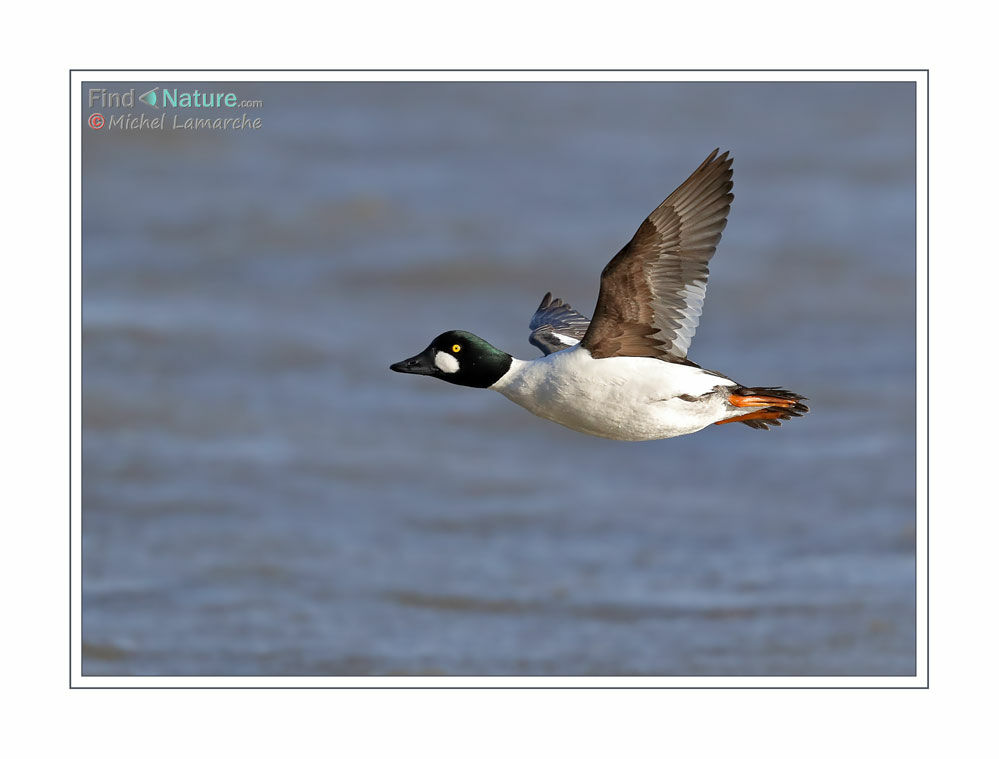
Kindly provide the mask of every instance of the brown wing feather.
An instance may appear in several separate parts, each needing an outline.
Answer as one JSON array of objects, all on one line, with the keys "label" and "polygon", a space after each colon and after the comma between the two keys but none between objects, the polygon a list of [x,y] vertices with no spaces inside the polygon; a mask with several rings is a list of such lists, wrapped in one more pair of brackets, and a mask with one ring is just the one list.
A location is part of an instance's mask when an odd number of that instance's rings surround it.
[{"label": "brown wing feather", "polygon": [[700,317],[708,275],[708,263],[721,237],[732,200],[732,160],[727,152],[719,155],[717,148],[642,224],[632,239],[604,268],[595,313],[581,344],[596,358],[619,356],[643,356],[683,362]]}]

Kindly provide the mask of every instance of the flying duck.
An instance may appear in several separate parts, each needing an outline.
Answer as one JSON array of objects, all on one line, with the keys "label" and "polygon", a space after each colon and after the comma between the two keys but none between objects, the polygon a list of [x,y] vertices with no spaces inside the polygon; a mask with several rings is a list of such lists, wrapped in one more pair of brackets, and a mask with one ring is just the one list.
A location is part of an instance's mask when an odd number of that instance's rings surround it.
[{"label": "flying duck", "polygon": [[545,354],[529,362],[515,358],[468,331],[452,330],[437,336],[422,353],[391,365],[392,371],[432,376],[454,384],[495,390],[534,414],[583,433],[616,440],[641,441],[668,438],[695,432],[713,424],[741,423],[762,430],[808,412],[804,396],[776,387],[748,387],[686,358],[702,310],[710,260],[722,235],[733,198],[732,157],[715,149],[694,172],[647,217],[628,244],[607,264],[601,275],[599,293],[592,321],[548,292],[530,322],[530,342]]}]

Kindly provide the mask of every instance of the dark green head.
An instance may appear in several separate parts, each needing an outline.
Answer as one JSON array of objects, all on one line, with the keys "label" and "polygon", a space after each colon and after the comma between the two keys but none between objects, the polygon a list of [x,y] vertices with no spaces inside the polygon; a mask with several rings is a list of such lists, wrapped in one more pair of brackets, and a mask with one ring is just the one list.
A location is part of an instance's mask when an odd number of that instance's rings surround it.
[{"label": "dark green head", "polygon": [[513,358],[472,333],[460,331],[447,331],[440,335],[420,354],[389,366],[392,371],[433,376],[455,384],[486,389],[508,372]]}]

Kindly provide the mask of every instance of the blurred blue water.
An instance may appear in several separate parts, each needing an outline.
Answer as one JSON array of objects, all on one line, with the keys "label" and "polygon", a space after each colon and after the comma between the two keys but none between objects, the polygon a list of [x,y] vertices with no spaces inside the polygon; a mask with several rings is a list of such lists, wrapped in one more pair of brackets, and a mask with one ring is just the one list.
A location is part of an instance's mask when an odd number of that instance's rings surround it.
[{"label": "blurred blue water", "polygon": [[[914,91],[905,84],[240,84],[230,89],[263,101],[261,131],[236,133],[118,133],[83,129],[83,672],[89,675],[388,675],[902,675],[914,673],[915,371],[914,286]],[[523,358],[534,356],[525,325],[548,288],[590,314],[601,269],[648,213],[717,145],[735,154],[735,203],[713,267],[706,307],[690,358],[751,385],[779,384],[809,395],[812,413],[767,434],[734,424],[671,440],[631,445],[586,437],[533,417],[498,395],[390,373],[387,364],[417,352],[445,328],[467,329]]]}]

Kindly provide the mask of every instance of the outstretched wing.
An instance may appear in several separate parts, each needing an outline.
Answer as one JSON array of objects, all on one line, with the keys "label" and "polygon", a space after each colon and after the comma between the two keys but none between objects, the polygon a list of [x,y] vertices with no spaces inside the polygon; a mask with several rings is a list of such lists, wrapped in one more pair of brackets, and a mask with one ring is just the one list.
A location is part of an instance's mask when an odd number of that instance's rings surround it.
[{"label": "outstretched wing", "polygon": [[732,200],[732,160],[727,152],[719,155],[717,148],[642,224],[630,242],[610,261],[602,272],[599,295],[592,322],[581,344],[596,358],[623,356],[652,357],[683,363],[699,321],[708,277],[708,263],[721,237]]},{"label": "outstretched wing", "polygon": [[586,317],[558,298],[553,299],[550,292],[545,295],[530,322],[531,334],[529,340],[545,354],[550,354],[577,344],[587,332],[590,322]]}]

